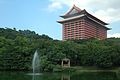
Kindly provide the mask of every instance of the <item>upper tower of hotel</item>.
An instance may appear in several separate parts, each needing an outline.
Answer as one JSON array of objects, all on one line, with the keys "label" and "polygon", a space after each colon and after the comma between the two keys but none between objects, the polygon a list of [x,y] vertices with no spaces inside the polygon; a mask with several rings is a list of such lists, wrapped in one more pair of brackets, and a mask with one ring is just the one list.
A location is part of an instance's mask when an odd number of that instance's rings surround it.
[{"label": "upper tower of hotel", "polygon": [[62,24],[63,32],[62,30],[63,34],[62,32],[63,36],[63,40],[72,39],[87,39],[91,38],[106,39],[107,37],[107,30],[108,30],[110,29],[105,26],[108,25],[108,24],[99,19],[95,17],[89,13],[84,9],[85,10],[82,10],[74,5],[73,6],[66,14],[65,14],[59,17],[61,17],[64,19],[62,20],[57,21],[57,22]]}]

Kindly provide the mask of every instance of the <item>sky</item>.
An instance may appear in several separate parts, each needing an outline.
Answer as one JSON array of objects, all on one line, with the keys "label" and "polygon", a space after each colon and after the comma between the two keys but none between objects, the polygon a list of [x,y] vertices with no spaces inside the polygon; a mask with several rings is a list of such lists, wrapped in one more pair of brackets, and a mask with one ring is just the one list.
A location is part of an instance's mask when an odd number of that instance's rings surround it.
[{"label": "sky", "polygon": [[61,20],[60,15],[62,15],[66,13],[73,5],[74,4],[80,8],[81,9],[85,9],[90,13],[100,19],[106,22],[107,23],[109,23],[108,28],[113,28],[109,31],[108,32],[108,37],[120,37],[120,4],[119,6],[120,0],[102,0],[104,1],[98,0],[0,0],[0,28],[6,28],[4,27],[11,28],[15,28],[18,30],[29,30],[34,31],[39,34],[45,34],[55,39],[61,40],[62,38],[62,25],[56,22],[56,21]]}]

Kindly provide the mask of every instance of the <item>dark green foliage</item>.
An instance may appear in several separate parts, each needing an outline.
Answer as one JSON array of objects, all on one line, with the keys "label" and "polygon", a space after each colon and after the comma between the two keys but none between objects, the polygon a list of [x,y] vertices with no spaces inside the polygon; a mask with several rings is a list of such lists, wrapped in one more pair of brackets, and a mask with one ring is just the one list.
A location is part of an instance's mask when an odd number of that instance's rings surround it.
[{"label": "dark green foliage", "polygon": [[22,30],[17,31],[14,29],[15,30],[7,28],[6,29],[2,28],[0,28],[0,69],[9,70],[13,69],[16,70],[27,70],[31,69],[32,58],[35,51],[39,46],[39,42],[41,42],[45,40],[51,40],[53,39],[45,35],[39,35],[32,31],[26,30],[22,31]]},{"label": "dark green foliage", "polygon": [[6,28],[7,29],[1,28],[0,29],[0,69],[5,70],[31,70],[32,68],[31,69],[32,58],[34,53],[37,48],[40,56],[41,71],[52,71],[56,69],[57,69],[56,66],[60,66],[61,64],[62,59],[67,58],[69,58],[71,63],[71,66],[96,66],[102,68],[109,68],[115,66],[120,66],[120,39],[118,38],[114,38],[103,40],[92,39],[86,40],[72,40],[64,41],[54,40],[46,35],[39,35],[34,32],[35,31],[26,30],[22,30],[16,31],[16,29],[12,29]]}]

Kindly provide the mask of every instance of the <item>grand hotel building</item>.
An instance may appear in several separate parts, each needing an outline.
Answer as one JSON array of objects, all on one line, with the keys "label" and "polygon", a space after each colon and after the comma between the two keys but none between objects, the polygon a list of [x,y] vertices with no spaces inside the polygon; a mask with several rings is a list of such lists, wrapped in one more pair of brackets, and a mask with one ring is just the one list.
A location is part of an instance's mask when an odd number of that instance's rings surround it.
[{"label": "grand hotel building", "polygon": [[89,13],[84,9],[85,10],[82,10],[74,5],[67,13],[62,16],[59,16],[63,18],[63,20],[60,20],[56,22],[63,24],[62,25],[63,31],[62,30],[63,40],[74,39],[79,39],[77,40],[82,39],[97,38],[103,40],[101,39],[106,39],[107,37],[107,30],[108,30],[110,29],[105,26],[108,25],[108,24],[99,19],[95,17]]}]

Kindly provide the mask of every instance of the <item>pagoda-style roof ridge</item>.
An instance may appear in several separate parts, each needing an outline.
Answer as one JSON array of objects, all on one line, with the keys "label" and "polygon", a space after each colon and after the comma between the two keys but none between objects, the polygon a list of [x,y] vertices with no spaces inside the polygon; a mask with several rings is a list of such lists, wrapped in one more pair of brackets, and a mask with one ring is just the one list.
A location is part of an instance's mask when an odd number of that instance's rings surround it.
[{"label": "pagoda-style roof ridge", "polygon": [[103,25],[107,25],[109,24],[101,20],[89,13],[88,13],[86,9],[81,10],[80,8],[74,5],[73,5],[71,9],[69,9],[69,11],[65,14],[62,16],[61,17],[65,19],[61,21],[57,21],[60,22],[62,22],[73,19],[83,16],[83,15],[89,18],[90,18],[96,22],[97,22]]},{"label": "pagoda-style roof ridge", "polygon": [[102,26],[108,30],[109,30],[111,29],[106,27],[106,26],[99,22],[95,20],[88,16],[86,16],[87,18],[93,21]]},{"label": "pagoda-style roof ridge", "polygon": [[[61,17],[69,16],[70,15],[76,13],[80,13],[82,10],[78,7],[75,5],[73,5],[72,8],[71,8],[63,15]],[[73,13],[72,14],[73,10],[76,10],[77,12],[74,11],[75,12]]]},{"label": "pagoda-style roof ridge", "polygon": [[109,25],[109,24],[101,20],[89,13],[84,9],[85,13],[85,15],[93,18],[98,21],[99,21],[105,25]]},{"label": "pagoda-style roof ridge", "polygon": [[57,21],[58,23],[62,23],[68,21],[81,18],[85,16],[84,14],[76,16],[75,16],[67,18],[66,18],[62,20]]}]

